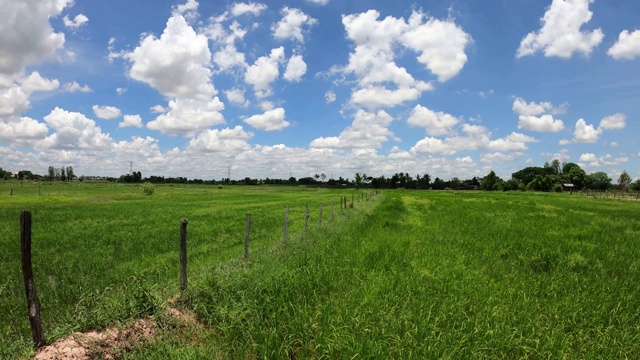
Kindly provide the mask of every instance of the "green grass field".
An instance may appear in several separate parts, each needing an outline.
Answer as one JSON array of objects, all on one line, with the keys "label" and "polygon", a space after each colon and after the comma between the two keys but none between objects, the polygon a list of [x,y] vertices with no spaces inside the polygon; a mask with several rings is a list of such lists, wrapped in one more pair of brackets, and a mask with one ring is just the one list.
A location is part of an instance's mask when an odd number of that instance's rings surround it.
[{"label": "green grass field", "polygon": [[[395,190],[340,213],[339,196],[351,196],[354,190],[340,190],[270,187],[161,186],[153,196],[144,196],[136,186],[75,185],[42,187],[40,197],[36,186],[14,189],[14,197],[0,184],[0,243],[6,250],[0,253],[0,310],[4,315],[0,321],[0,358],[28,356],[30,338],[19,259],[19,210],[32,209],[34,268],[46,335],[49,341],[74,331],[109,326],[150,313],[161,314],[163,301],[178,292],[178,235],[180,218],[189,218],[189,288],[178,304],[194,312],[203,326],[193,333],[167,323],[162,339],[123,357],[132,359],[167,358],[515,358],[632,358],[640,354],[640,227],[638,202],[587,198],[578,195],[523,193],[469,193]],[[245,213],[249,210],[253,214],[251,255],[247,264],[241,261]],[[282,242],[284,206],[291,205],[290,240]],[[305,202],[313,209],[308,234],[302,234]],[[328,200],[336,202],[336,221],[329,223]],[[325,223],[317,224],[317,206],[325,202]]]}]

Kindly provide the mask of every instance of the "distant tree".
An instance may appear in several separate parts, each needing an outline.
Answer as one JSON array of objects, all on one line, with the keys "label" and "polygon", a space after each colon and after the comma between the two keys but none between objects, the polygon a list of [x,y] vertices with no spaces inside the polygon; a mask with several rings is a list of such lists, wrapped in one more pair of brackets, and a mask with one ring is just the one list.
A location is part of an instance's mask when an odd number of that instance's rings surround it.
[{"label": "distant tree", "polygon": [[586,176],[585,183],[586,187],[590,189],[597,190],[604,190],[608,189],[611,185],[612,180],[605,172],[599,171],[600,172],[595,172]]},{"label": "distant tree", "polygon": [[297,182],[296,178],[294,177],[290,177],[288,180],[290,184],[296,184]]},{"label": "distant tree", "polygon": [[557,159],[553,159],[550,166],[551,167],[556,175],[559,175],[561,171],[560,161]]},{"label": "distant tree", "polygon": [[527,189],[537,191],[542,191],[547,192],[551,190],[554,184],[550,175],[536,175],[532,181],[527,185]]},{"label": "distant tree", "polygon": [[627,189],[631,183],[631,178],[625,169],[620,175],[618,179],[618,185],[621,191],[622,189],[623,191]]},{"label": "distant tree", "polygon": [[356,189],[358,189],[362,187],[363,181],[363,175],[358,172],[356,172],[354,178],[355,185]]},{"label": "distant tree", "polygon": [[324,182],[326,178],[326,176],[323,172],[320,176],[320,177],[322,180],[322,182]]},{"label": "distant tree", "polygon": [[564,173],[560,176],[562,180],[575,185],[576,189],[581,189],[584,187],[586,179],[586,173],[575,163],[571,168],[569,168],[567,173]]},{"label": "distant tree", "polygon": [[67,178],[69,182],[73,179],[74,175],[73,167],[71,166],[69,166],[66,168],[67,172]]},{"label": "distant tree", "polygon": [[442,190],[448,185],[443,180],[437,177],[436,177],[433,182],[431,187],[435,190]]},{"label": "distant tree", "polygon": [[21,180],[30,179],[34,179],[34,174],[30,171],[26,170],[22,170],[18,172],[18,179]]},{"label": "distant tree", "polygon": [[316,173],[314,176],[315,180],[317,181],[320,177],[320,175]]},{"label": "distant tree", "polygon": [[65,169],[66,168],[62,167],[60,169],[60,180],[62,181],[66,181]]},{"label": "distant tree", "polygon": [[484,190],[488,191],[492,191],[497,190],[497,184],[500,179],[499,178],[495,173],[493,169],[488,175],[484,177],[481,183],[481,188]]},{"label": "distant tree", "polygon": [[0,166],[0,179],[8,180],[11,176],[11,173],[9,171],[3,170]]},{"label": "distant tree", "polygon": [[50,181],[53,181],[54,177],[55,179],[55,174],[56,172],[54,167],[53,166],[49,166],[48,169],[48,177]]},{"label": "distant tree", "polygon": [[631,184],[631,189],[635,191],[640,191],[640,179],[637,179],[636,181]]},{"label": "distant tree", "polygon": [[512,174],[512,178],[520,182],[526,186],[537,176],[552,175],[554,171],[552,167],[545,168],[543,167],[527,167]]},{"label": "distant tree", "polygon": [[580,167],[576,164],[571,162],[564,162],[562,166],[562,174],[568,174],[573,167]]}]

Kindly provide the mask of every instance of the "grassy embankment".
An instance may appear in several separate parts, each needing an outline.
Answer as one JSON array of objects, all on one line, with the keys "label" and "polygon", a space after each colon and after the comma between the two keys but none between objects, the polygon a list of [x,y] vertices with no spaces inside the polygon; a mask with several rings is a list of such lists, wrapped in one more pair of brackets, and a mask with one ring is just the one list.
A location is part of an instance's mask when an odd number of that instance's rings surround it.
[{"label": "grassy embankment", "polygon": [[[106,205],[97,200],[84,200],[83,211],[67,210],[72,215],[92,211],[93,207],[112,206],[86,215],[85,221],[106,234],[85,247],[90,252],[106,252],[117,237],[120,249],[134,247],[127,257],[114,262],[117,266],[83,274],[103,273],[99,284],[87,278],[84,291],[74,291],[64,311],[49,315],[48,323],[57,323],[58,332],[126,319],[147,312],[176,290],[177,274],[177,219],[187,216],[192,223],[210,223],[214,213],[225,215],[204,204],[213,203],[236,210],[241,219],[248,206],[262,208],[270,234],[246,264],[238,260],[244,223],[207,229],[199,235],[190,232],[190,265],[195,262],[195,279],[179,303],[195,312],[203,327],[189,330],[167,322],[164,339],[125,357],[130,358],[356,358],[631,358],[640,352],[640,246],[639,203],[596,199],[560,194],[385,191],[385,197],[342,215],[330,226],[318,226],[306,236],[295,235],[285,244],[280,240],[284,202],[304,203],[311,196],[337,197],[332,191],[256,188],[196,194],[191,188],[159,190],[158,198],[145,198],[121,188],[122,195],[110,195]],[[2,325],[3,334],[20,335],[23,343],[28,342],[28,324],[14,321],[25,314],[17,262],[2,289],[14,299],[11,304],[1,304],[3,313],[7,308],[13,321]],[[61,296],[54,291],[69,292],[50,280],[52,272],[78,257],[92,258],[67,245],[71,254],[49,256],[46,248],[38,251],[61,265],[36,268],[38,290],[51,300]],[[132,221],[128,231],[116,232],[136,213],[137,206],[150,212]],[[52,201],[46,212],[57,212],[69,207],[62,198]],[[3,227],[0,243],[15,246]],[[52,276],[71,282],[67,269]],[[138,229],[147,222],[164,229],[153,234],[154,227]],[[192,212],[166,214],[176,206]],[[292,232],[300,233],[302,220],[296,220]],[[0,216],[5,227],[6,211],[3,205]],[[303,207],[292,218],[302,219]],[[59,215],[67,223],[74,217]],[[124,284],[137,272],[135,281]],[[63,228],[49,223],[46,228]],[[177,202],[191,204],[183,208]]]}]

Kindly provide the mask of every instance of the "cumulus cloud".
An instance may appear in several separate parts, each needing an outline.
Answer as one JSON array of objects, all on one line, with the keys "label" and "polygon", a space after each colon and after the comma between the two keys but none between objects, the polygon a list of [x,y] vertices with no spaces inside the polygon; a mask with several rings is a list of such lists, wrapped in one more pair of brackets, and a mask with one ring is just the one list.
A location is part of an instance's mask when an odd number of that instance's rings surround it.
[{"label": "cumulus cloud", "polygon": [[164,33],[158,38],[152,35],[148,35],[141,40],[140,45],[131,52],[123,56],[133,63],[128,74],[134,79],[146,83],[155,88],[167,97],[195,99],[202,101],[207,101],[217,93],[210,79],[212,73],[209,67],[211,56],[206,36],[197,34],[182,15],[175,15],[168,19]]},{"label": "cumulus cloud", "polygon": [[33,71],[28,77],[24,78],[21,82],[21,87],[24,92],[28,94],[38,91],[51,91],[59,88],[61,83],[56,79],[51,80],[44,78],[37,71]]},{"label": "cumulus cloud", "polygon": [[248,66],[244,54],[238,51],[236,46],[236,42],[241,41],[247,33],[237,21],[233,21],[226,30],[222,22],[224,18],[217,18],[207,27],[203,31],[213,42],[214,46],[217,50],[213,56],[213,61],[220,69],[220,71],[227,71],[235,67],[244,68]]},{"label": "cumulus cloud", "polygon": [[378,148],[390,139],[395,137],[392,131],[388,129],[394,118],[384,111],[368,112],[364,110],[359,110],[355,115],[352,124],[348,127],[337,137],[323,137],[313,140],[310,145],[313,148],[344,149],[371,149]]},{"label": "cumulus cloud", "polygon": [[624,129],[626,125],[626,121],[627,115],[620,113],[615,113],[617,114],[610,115],[603,118],[600,122],[598,129],[603,130],[617,130]]},{"label": "cumulus cloud", "polygon": [[546,11],[541,21],[542,25],[540,31],[528,33],[522,40],[516,54],[516,58],[533,55],[542,49],[546,57],[559,57],[568,59],[576,52],[589,56],[593,50],[602,40],[605,36],[600,28],[592,31],[581,31],[581,27],[590,21],[593,13],[589,9],[589,5],[594,0],[553,0],[552,4]]},{"label": "cumulus cloud", "polygon": [[29,65],[37,64],[55,55],[56,51],[63,48],[65,41],[64,33],[56,33],[51,26],[49,20],[59,15],[65,7],[72,4],[73,0],[24,0],[22,1],[2,1],[2,20],[0,24],[0,74],[11,75],[21,72]]},{"label": "cumulus cloud", "polygon": [[83,150],[100,151],[110,150],[114,143],[109,134],[104,134],[99,126],[92,120],[80,113],[67,111],[57,107],[44,117],[46,124],[55,132],[47,137],[38,144],[39,148],[54,149],[75,150],[79,149]]},{"label": "cumulus cloud", "polygon": [[565,111],[565,106],[564,104],[559,107],[555,107],[549,102],[539,102],[541,103],[532,102],[528,103],[523,99],[519,97],[514,100],[512,109],[519,115],[519,119],[518,128],[524,129],[529,131],[544,132],[558,132],[564,129],[564,124],[562,120],[553,118],[553,114],[561,113]]},{"label": "cumulus cloud", "polygon": [[137,115],[124,115],[123,117],[123,121],[118,124],[119,129],[120,128],[131,127],[141,128],[143,127],[142,123],[142,119],[139,115],[135,114]]},{"label": "cumulus cloud", "polygon": [[68,15],[64,15],[63,22],[66,27],[71,29],[75,31],[87,23],[89,20],[87,16],[83,14],[77,14],[74,19],[70,19]]},{"label": "cumulus cloud", "polygon": [[449,134],[454,126],[460,122],[460,119],[443,112],[436,112],[420,105],[416,105],[407,121],[409,125],[419,127],[424,127],[428,135],[435,136],[439,136]]},{"label": "cumulus cloud", "polygon": [[18,116],[29,108],[30,103],[27,96],[20,86],[13,84],[11,87],[0,90],[0,119],[6,117]]},{"label": "cumulus cloud", "polygon": [[302,55],[293,55],[289,60],[283,77],[288,81],[293,82],[297,82],[301,81],[302,77],[307,71],[307,66],[303,59]]},{"label": "cumulus cloud", "polygon": [[485,153],[480,155],[480,161],[486,163],[502,163],[515,161],[524,155],[522,152],[513,152],[509,153],[497,152],[491,153]]},{"label": "cumulus cloud", "polygon": [[237,106],[246,107],[249,105],[249,101],[245,99],[245,91],[241,89],[235,88],[228,90],[225,91],[225,94],[230,103],[235,105]]},{"label": "cumulus cloud", "polygon": [[21,117],[14,120],[0,121],[0,140],[5,141],[11,144],[21,145],[31,140],[44,139],[48,133],[48,129],[46,125],[37,121],[37,120],[27,117]]},{"label": "cumulus cloud", "polygon": [[324,5],[328,4],[330,0],[306,0],[309,2],[320,5]]},{"label": "cumulus cloud", "polygon": [[[409,29],[402,35],[401,40],[406,46],[415,51],[421,53],[417,60],[426,66],[433,74],[437,75],[440,82],[445,82],[458,74],[462,69],[467,61],[467,57],[464,50],[468,44],[472,41],[471,36],[467,33],[450,19],[444,21],[433,18],[429,18],[420,12],[414,11],[408,22]],[[426,22],[423,21],[427,18]]]},{"label": "cumulus cloud", "polygon": [[279,65],[285,60],[284,47],[279,47],[271,50],[269,56],[263,56],[258,58],[253,65],[247,68],[244,78],[247,83],[253,85],[253,87],[257,97],[261,98],[271,95],[270,85],[279,75]]},{"label": "cumulus cloud", "polygon": [[237,126],[233,128],[220,129],[209,129],[204,131],[197,136],[190,140],[186,150],[188,151],[206,153],[233,153],[250,148],[248,140],[253,137],[253,134],[244,130],[242,126]]},{"label": "cumulus cloud", "polygon": [[76,92],[88,93],[92,91],[92,89],[87,85],[81,85],[74,81],[73,82],[64,84],[63,89],[67,92],[71,93]]},{"label": "cumulus cloud", "polygon": [[607,54],[617,60],[625,59],[628,60],[634,59],[640,55],[640,30],[636,30],[630,33],[628,30],[623,30],[619,35],[618,39],[614,45],[607,51]]},{"label": "cumulus cloud", "polygon": [[267,110],[262,114],[254,115],[244,119],[244,122],[250,125],[255,128],[267,131],[281,130],[289,126],[291,124],[285,120],[285,110],[282,108],[274,108],[276,109]]},{"label": "cumulus cloud", "polygon": [[267,5],[260,3],[249,2],[251,3],[235,3],[231,8],[231,14],[236,17],[246,14],[250,14],[256,16],[257,16],[263,11],[267,9]]},{"label": "cumulus cloud", "polygon": [[93,104],[92,109],[97,117],[103,119],[113,119],[119,117],[121,114],[121,110],[116,107],[112,106],[104,106],[94,105]]},{"label": "cumulus cloud", "polygon": [[325,99],[326,103],[331,103],[336,101],[336,94],[332,91],[327,91],[325,94]]},{"label": "cumulus cloud", "polygon": [[159,131],[163,133],[174,135],[183,134],[188,136],[212,126],[222,124],[225,122],[223,115],[219,112],[224,109],[223,103],[219,101],[218,96],[213,99],[205,102],[193,99],[174,99],[169,102],[167,111],[159,116],[154,120],[146,124],[148,129]]},{"label": "cumulus cloud", "polygon": [[608,166],[617,166],[624,163],[628,162],[629,158],[626,156],[619,156],[617,157],[610,154],[603,155],[598,157],[593,153],[582,153],[579,159],[580,162],[585,164],[585,166],[593,167]]},{"label": "cumulus cloud", "polygon": [[594,125],[586,124],[584,119],[580,118],[576,123],[575,127],[574,136],[574,141],[581,143],[595,143],[598,139],[601,134],[601,130],[595,128]]},{"label": "cumulus cloud", "polygon": [[351,103],[371,108],[393,106],[417,99],[423,91],[433,90],[433,85],[429,82],[415,79],[405,68],[397,65],[395,61],[396,47],[400,45],[419,53],[417,60],[425,65],[442,82],[446,81],[459,73],[466,61],[464,49],[470,40],[469,36],[451,20],[443,21],[427,17],[420,12],[414,11],[408,21],[390,16],[379,21],[380,14],[375,9],[362,13],[343,16],[342,21],[348,37],[356,46],[349,56],[349,63],[342,71],[356,76],[359,86],[352,91]]},{"label": "cumulus cloud", "polygon": [[281,11],[282,19],[272,27],[273,35],[277,40],[296,40],[301,43],[304,42],[303,26],[310,27],[316,24],[317,20],[311,17],[300,10],[294,8],[284,7]]}]

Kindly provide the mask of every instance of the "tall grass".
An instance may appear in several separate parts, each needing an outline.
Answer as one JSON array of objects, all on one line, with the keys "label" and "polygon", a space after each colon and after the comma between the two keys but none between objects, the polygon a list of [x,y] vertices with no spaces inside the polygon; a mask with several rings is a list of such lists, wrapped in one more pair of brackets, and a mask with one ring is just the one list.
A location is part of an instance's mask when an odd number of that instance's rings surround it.
[{"label": "tall grass", "polygon": [[[159,186],[153,196],[144,195],[139,186],[87,183],[40,185],[1,182],[0,187],[0,245],[3,249],[0,256],[0,358],[20,357],[31,352],[31,338],[27,317],[20,261],[19,214],[21,210],[31,210],[33,215],[32,246],[35,280],[41,307],[42,320],[46,338],[51,341],[76,331],[102,328],[158,311],[166,299],[177,292],[179,271],[178,264],[179,222],[183,217],[189,220],[188,233],[189,283],[195,285],[210,266],[242,257],[246,211],[252,213],[251,253],[281,240],[285,205],[291,207],[290,232],[302,232],[305,204],[309,202],[311,214],[310,226],[317,224],[317,209],[321,201],[327,206],[332,199],[338,212],[339,193],[322,189],[279,187],[226,187],[222,189],[212,186]],[[13,195],[9,197],[9,186],[14,188]],[[325,218],[330,215],[325,209]]]}]

